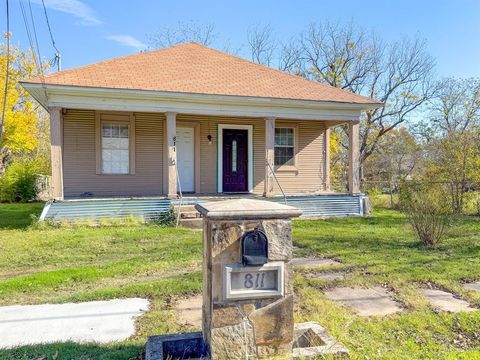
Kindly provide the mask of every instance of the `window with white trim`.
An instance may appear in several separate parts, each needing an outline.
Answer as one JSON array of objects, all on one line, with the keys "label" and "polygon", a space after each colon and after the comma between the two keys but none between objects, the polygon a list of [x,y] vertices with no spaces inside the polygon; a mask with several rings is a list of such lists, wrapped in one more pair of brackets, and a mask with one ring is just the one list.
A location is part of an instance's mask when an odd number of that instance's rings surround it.
[{"label": "window with white trim", "polygon": [[294,128],[275,128],[275,134],[274,157],[274,162],[275,166],[290,165],[294,165],[294,137]]},{"label": "window with white trim", "polygon": [[116,123],[102,122],[102,135],[101,139],[102,149],[102,174],[129,174],[129,125],[124,123]]}]

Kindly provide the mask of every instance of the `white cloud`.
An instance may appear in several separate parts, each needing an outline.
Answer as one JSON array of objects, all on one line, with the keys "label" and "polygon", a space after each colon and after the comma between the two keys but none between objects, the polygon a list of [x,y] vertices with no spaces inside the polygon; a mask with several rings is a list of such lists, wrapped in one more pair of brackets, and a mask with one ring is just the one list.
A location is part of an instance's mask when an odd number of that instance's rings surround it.
[{"label": "white cloud", "polygon": [[[46,7],[50,9],[66,13],[74,16],[80,19],[83,25],[97,25],[104,23],[99,19],[97,18],[93,10],[88,6],[79,0],[44,0]],[[33,0],[36,4],[41,4],[43,0]]]},{"label": "white cloud", "polygon": [[132,36],[128,35],[111,35],[106,37],[108,38],[106,39],[112,40],[122,45],[135,48],[138,49],[143,49],[147,48],[147,45]]}]

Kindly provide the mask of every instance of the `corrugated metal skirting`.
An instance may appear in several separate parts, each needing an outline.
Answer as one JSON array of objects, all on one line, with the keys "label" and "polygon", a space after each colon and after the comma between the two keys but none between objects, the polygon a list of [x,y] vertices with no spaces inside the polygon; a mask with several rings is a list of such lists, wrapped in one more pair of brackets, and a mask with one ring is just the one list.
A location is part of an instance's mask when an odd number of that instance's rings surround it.
[{"label": "corrugated metal skirting", "polygon": [[[178,200],[173,201],[168,199],[104,199],[100,200],[68,200],[46,204],[39,220],[60,221],[81,221],[135,217],[142,218],[147,221],[152,219],[168,211],[172,205],[178,205]],[[287,204],[302,209],[304,218],[320,218],[363,215],[363,195],[342,195],[291,196],[287,198]],[[218,201],[226,199],[221,197],[211,198],[192,197],[183,199],[183,205],[191,205],[207,201]],[[264,199],[269,201],[284,202],[282,197]]]},{"label": "corrugated metal skirting", "polygon": [[63,201],[46,204],[41,216],[39,220],[60,221],[64,220],[69,221],[80,221],[123,218],[132,217],[142,218],[148,221],[168,211],[171,205],[171,201],[167,199],[133,199],[119,200],[116,199],[112,200],[93,200]]}]

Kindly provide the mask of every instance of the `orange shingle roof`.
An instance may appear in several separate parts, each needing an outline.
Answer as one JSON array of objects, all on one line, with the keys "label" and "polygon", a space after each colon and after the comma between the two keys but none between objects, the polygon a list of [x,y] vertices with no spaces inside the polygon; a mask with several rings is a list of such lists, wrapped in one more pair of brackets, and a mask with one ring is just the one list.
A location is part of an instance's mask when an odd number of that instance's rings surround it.
[{"label": "orange shingle roof", "polygon": [[[351,93],[331,86],[312,81],[245,60],[193,42],[167,48],[104,61],[47,75],[44,80],[46,84],[119,89],[146,90],[172,92],[223,95],[302,100],[366,104],[378,103],[378,101]],[[25,82],[41,83],[41,78],[33,78]]]}]

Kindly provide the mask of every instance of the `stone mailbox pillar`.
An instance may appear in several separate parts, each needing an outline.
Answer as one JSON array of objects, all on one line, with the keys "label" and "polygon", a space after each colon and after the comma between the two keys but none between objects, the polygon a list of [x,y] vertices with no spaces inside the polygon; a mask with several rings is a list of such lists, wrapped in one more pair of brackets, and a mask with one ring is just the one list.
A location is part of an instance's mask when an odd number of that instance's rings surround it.
[{"label": "stone mailbox pillar", "polygon": [[[292,353],[292,345],[294,333],[292,268],[290,262],[292,258],[291,218],[301,215],[301,211],[296,208],[268,201],[245,199],[238,199],[196,205],[197,210],[204,216],[203,261],[203,338],[209,349],[211,359],[258,359],[276,356],[289,358]],[[257,246],[257,242],[265,238],[267,242],[266,250],[261,246]],[[248,236],[246,246],[241,246]],[[252,256],[243,252],[255,252]],[[266,259],[261,260],[265,250]],[[254,259],[249,262],[244,259]]]}]

